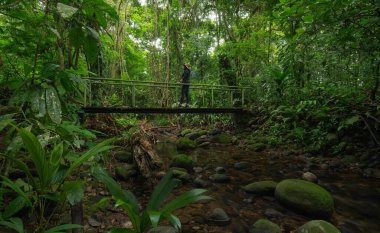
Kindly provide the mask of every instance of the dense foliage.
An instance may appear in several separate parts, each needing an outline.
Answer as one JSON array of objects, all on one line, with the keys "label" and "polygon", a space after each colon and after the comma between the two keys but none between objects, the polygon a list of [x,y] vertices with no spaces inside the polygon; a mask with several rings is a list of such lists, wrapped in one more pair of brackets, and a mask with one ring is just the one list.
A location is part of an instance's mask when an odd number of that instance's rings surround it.
[{"label": "dense foliage", "polygon": [[[42,232],[52,226],[44,214],[48,203],[66,199],[71,205],[80,200],[83,193],[83,182],[66,179],[91,157],[98,157],[94,161],[100,160],[98,154],[110,148],[111,141],[104,141],[94,147],[95,134],[80,125],[77,111],[88,100],[84,98],[88,90],[85,77],[103,77],[109,79],[151,81],[177,83],[181,75],[183,63],[191,64],[191,83],[248,87],[246,106],[254,113],[250,122],[251,138],[265,138],[265,143],[273,145],[292,143],[312,153],[328,152],[334,155],[358,147],[357,142],[363,142],[365,147],[380,147],[380,2],[373,0],[275,0],[261,1],[239,0],[161,0],[2,0],[0,4],[0,156],[2,183],[0,190],[0,224],[22,232],[18,218],[11,218],[23,208],[29,208],[32,213],[39,213],[37,232]],[[161,106],[176,106],[179,97],[165,89],[145,89],[135,92],[145,106],[157,104],[149,99],[159,100]],[[102,88],[102,82],[93,88],[93,103],[123,104],[124,94],[114,87]],[[26,179],[15,182],[8,178],[9,169],[17,167],[26,173]],[[60,232],[78,225],[66,225],[46,232]],[[202,117],[196,116],[191,123],[208,123]],[[201,97],[198,92],[192,92],[193,101],[200,101]],[[118,119],[119,124],[128,124],[134,120]],[[219,97],[219,105],[225,104],[225,97]],[[167,212],[165,217],[177,221]],[[29,173],[32,167],[38,174]],[[88,152],[77,153],[92,147]]]}]

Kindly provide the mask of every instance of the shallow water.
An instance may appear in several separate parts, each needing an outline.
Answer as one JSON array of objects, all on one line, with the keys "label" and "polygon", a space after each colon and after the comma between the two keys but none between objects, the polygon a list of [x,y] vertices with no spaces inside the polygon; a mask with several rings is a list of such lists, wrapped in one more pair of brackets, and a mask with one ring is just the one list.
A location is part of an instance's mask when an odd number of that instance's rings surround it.
[{"label": "shallow water", "polygon": [[[227,173],[231,178],[231,182],[227,184],[212,184],[208,189],[208,194],[214,198],[213,202],[205,204],[194,204],[182,210],[177,213],[184,225],[184,232],[206,232],[201,230],[206,228],[208,232],[245,232],[258,218],[267,218],[264,211],[271,209],[279,211],[282,215],[268,218],[281,226],[284,232],[291,232],[304,223],[312,219],[292,211],[277,203],[273,197],[267,196],[256,196],[245,193],[241,187],[252,182],[267,180],[273,180],[278,182],[286,178],[299,178],[304,165],[302,161],[295,156],[283,156],[280,151],[251,152],[235,146],[214,146],[205,149],[199,148],[189,153],[196,162],[196,166],[204,168],[200,174],[206,181],[209,175],[215,174],[215,168],[221,166],[225,168]],[[335,214],[328,220],[338,227],[343,233],[373,233],[380,232],[380,180],[365,178],[358,174],[353,174],[346,172],[331,172],[312,169],[310,171],[318,176],[319,184],[331,192],[335,202]],[[215,207],[221,207],[231,216],[231,224],[222,227],[211,226],[201,219]],[[171,143],[158,143],[157,148],[158,154],[164,158],[177,154],[175,145]],[[234,163],[242,161],[250,162],[252,166],[244,170],[235,170]],[[181,191],[193,188],[193,183],[187,183],[182,187]],[[191,228],[198,225],[200,230]]]}]

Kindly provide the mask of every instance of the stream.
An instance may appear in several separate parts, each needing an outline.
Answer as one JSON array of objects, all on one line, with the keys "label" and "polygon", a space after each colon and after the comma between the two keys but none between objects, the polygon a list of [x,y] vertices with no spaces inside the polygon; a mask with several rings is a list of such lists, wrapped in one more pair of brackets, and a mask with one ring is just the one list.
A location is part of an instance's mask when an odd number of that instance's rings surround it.
[{"label": "stream", "polygon": [[[195,161],[195,167],[199,167],[203,170],[193,175],[193,180],[197,176],[201,176],[206,181],[210,175],[215,174],[215,168],[220,167],[225,168],[226,172],[230,177],[231,181],[226,184],[214,183],[207,187],[209,195],[213,197],[214,201],[207,203],[196,203],[175,212],[183,224],[183,232],[189,233],[194,232],[228,232],[239,233],[248,232],[249,227],[257,220],[261,218],[267,218],[280,225],[284,232],[294,232],[299,226],[312,219],[286,208],[277,202],[273,196],[257,196],[245,193],[241,187],[252,182],[267,180],[280,181],[287,178],[301,178],[304,162],[299,156],[287,156],[278,150],[267,150],[263,152],[256,152],[248,151],[233,145],[216,145],[206,148],[198,148],[188,153]],[[373,233],[380,232],[380,180],[367,178],[359,174],[339,171],[323,170],[318,168],[309,170],[318,176],[318,184],[331,191],[335,202],[335,212],[329,221],[339,228],[343,233]],[[222,208],[231,218],[230,224],[225,226],[218,226],[210,223],[205,220],[208,213],[215,208]],[[168,141],[165,141],[157,144],[156,150],[159,155],[168,161],[172,155],[178,154],[175,144]],[[247,169],[241,170],[234,169],[234,163],[245,161],[251,164]],[[177,192],[182,192],[194,188],[193,182],[187,182]]]}]

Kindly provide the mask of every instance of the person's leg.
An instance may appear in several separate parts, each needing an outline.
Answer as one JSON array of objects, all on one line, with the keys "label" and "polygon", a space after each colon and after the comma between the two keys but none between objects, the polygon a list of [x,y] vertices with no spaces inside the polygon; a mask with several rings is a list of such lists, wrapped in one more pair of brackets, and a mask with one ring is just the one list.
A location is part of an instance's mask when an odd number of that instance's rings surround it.
[{"label": "person's leg", "polygon": [[181,106],[183,102],[185,97],[185,85],[182,85],[181,92],[180,104]]},{"label": "person's leg", "polygon": [[190,103],[189,90],[189,85],[185,85],[186,88],[185,89],[186,105],[188,105]]}]

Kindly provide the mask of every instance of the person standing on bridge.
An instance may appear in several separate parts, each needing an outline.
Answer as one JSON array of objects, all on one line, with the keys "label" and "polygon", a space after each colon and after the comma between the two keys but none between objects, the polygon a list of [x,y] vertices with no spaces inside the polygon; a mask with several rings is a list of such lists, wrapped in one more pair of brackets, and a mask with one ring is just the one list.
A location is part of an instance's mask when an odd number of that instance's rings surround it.
[{"label": "person standing on bridge", "polygon": [[188,107],[188,105],[190,101],[189,93],[190,77],[191,71],[188,64],[184,64],[183,66],[184,70],[181,79],[182,86],[181,93],[180,105],[181,107],[184,101],[185,101],[185,107]]}]

